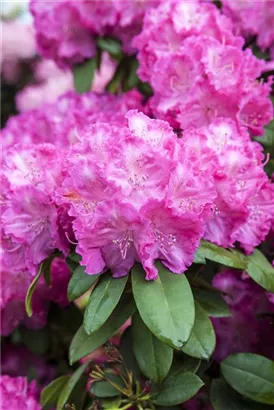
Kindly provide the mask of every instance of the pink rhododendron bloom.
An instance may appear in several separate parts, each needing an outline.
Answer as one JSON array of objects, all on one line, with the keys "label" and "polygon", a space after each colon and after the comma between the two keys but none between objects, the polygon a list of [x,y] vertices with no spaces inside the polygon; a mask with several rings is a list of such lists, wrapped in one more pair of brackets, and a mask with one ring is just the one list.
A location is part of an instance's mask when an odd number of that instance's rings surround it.
[{"label": "pink rhododendron bloom", "polygon": [[[126,116],[128,120],[128,126],[120,126],[97,123],[78,132],[82,142],[73,146],[69,152],[67,160],[69,166],[59,196],[61,203],[70,204],[69,214],[75,218],[73,225],[78,244],[76,249],[81,256],[87,272],[91,274],[99,273],[108,268],[118,277],[128,273],[135,261],[140,261],[145,269],[147,279],[156,279],[158,270],[154,267],[155,260],[159,259],[175,273],[183,273],[193,261],[194,254],[204,233],[206,221],[212,216],[210,210],[216,195],[212,180],[204,173],[194,170],[184,157],[185,153],[177,137],[167,123],[159,120],[152,120],[137,111],[130,111]],[[202,188],[207,189],[207,195],[199,194],[195,204],[195,192]],[[180,159],[187,162],[179,169]]]},{"label": "pink rhododendron bloom", "polygon": [[142,99],[140,93],[134,90],[118,96],[107,94],[97,94],[92,92],[80,95],[72,91],[58,98],[55,103],[42,105],[40,109],[32,110],[10,118],[5,127],[1,132],[1,138],[2,146],[6,148],[13,146],[18,143],[23,144],[36,144],[46,142],[53,143],[55,146],[65,148],[70,144],[79,141],[78,128],[93,122],[108,122],[110,117],[113,122],[121,123],[125,122],[124,116],[128,110],[135,108],[145,112],[146,108],[142,103]]},{"label": "pink rhododendron bloom", "polygon": [[34,273],[39,264],[50,255],[56,248],[68,253],[68,247],[60,236],[60,232],[58,224],[58,219],[60,215],[54,202],[52,196],[62,179],[61,162],[61,152],[57,157],[55,147],[47,144],[30,147],[29,145],[22,148],[18,145],[14,148],[8,151],[3,161],[2,173],[2,177],[5,182],[5,187],[2,191],[3,205],[1,220],[3,233],[10,243],[8,254],[13,258],[18,253],[17,249],[24,249],[24,261],[27,269]]},{"label": "pink rhododendron bloom", "polygon": [[31,10],[33,14],[36,31],[36,36],[39,53],[45,57],[55,60],[60,67],[65,67],[69,64],[76,64],[82,62],[84,59],[94,57],[96,50],[96,46],[88,28],[83,23],[76,6],[78,2],[69,0],[68,1],[60,0],[52,2],[39,1],[31,1]]},{"label": "pink rhododendron bloom", "polygon": [[27,379],[23,377],[12,377],[5,375],[0,375],[0,385],[1,407],[2,409],[25,410],[41,410],[42,408],[39,402],[39,397],[35,381],[28,384]]},{"label": "pink rhododendron bloom", "polygon": [[[262,288],[244,274],[238,271],[229,270],[216,275],[213,280],[213,285],[225,294],[224,299],[230,308],[232,316],[225,318],[212,318],[216,334],[217,340],[216,349],[213,356],[217,361],[221,361],[230,354],[241,352],[251,352],[268,356],[273,359],[273,334],[271,321],[263,314],[274,312],[274,308],[268,300],[264,289]],[[268,335],[264,339],[263,334]]]},{"label": "pink rhododendron bloom", "polygon": [[91,58],[95,56],[96,50],[96,43],[95,41],[97,36],[112,36],[121,40],[125,51],[130,53],[134,51],[130,46],[132,37],[140,32],[145,11],[157,5],[160,0],[147,0],[143,1],[137,0],[130,1],[118,0],[60,0],[47,4],[43,1],[39,0],[31,0],[31,10],[33,14],[39,52],[45,57],[55,60],[57,64],[61,67],[69,66],[83,61],[87,58]]},{"label": "pink rhododendron bloom", "polygon": [[253,248],[261,243],[266,237],[271,228],[271,224],[274,217],[272,204],[274,200],[273,187],[264,171],[264,157],[262,153],[262,148],[259,144],[250,141],[249,135],[244,128],[240,128],[232,120],[224,119],[217,119],[208,127],[203,127],[198,130],[191,130],[185,131],[183,137],[180,141],[198,167],[202,167],[203,171],[213,175],[217,195],[212,212],[212,217],[208,221],[204,237],[208,240],[225,247],[233,246],[237,240],[247,252],[252,252]]},{"label": "pink rhododendron bloom", "polygon": [[274,22],[274,4],[272,0],[262,0],[258,1],[250,0],[241,1],[227,0],[223,0],[222,3],[223,7],[222,9],[223,13],[230,17],[235,25],[236,32],[241,34],[248,38],[256,35],[258,45],[263,49],[267,49],[274,46],[274,32],[273,28]]},{"label": "pink rhododendron bloom", "polygon": [[256,58],[249,50],[242,50],[244,42],[242,38],[234,35],[232,22],[222,15],[214,5],[197,1],[181,2],[173,1],[161,3],[158,7],[147,11],[141,33],[133,39],[133,46],[138,49],[137,57],[140,64],[138,72],[142,80],[150,82],[154,91],[154,95],[149,102],[155,117],[166,119],[176,128],[180,126],[183,130],[193,126],[197,128],[210,124],[214,119],[222,117],[229,117],[248,127],[254,135],[262,135],[264,126],[271,120],[273,113],[273,107],[268,97],[271,91],[271,80],[265,84],[255,81],[266,68],[266,63]]}]

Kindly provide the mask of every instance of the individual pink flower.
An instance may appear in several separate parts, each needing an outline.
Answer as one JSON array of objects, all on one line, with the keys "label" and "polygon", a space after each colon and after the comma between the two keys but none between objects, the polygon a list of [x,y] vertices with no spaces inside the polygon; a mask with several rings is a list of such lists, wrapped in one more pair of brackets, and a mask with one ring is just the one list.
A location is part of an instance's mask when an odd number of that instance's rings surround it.
[{"label": "individual pink flower", "polygon": [[5,409],[9,408],[15,410],[41,410],[42,408],[39,402],[39,396],[36,385],[36,382],[34,381],[28,384],[27,379],[23,377],[12,377],[5,375],[0,375],[1,408]]}]

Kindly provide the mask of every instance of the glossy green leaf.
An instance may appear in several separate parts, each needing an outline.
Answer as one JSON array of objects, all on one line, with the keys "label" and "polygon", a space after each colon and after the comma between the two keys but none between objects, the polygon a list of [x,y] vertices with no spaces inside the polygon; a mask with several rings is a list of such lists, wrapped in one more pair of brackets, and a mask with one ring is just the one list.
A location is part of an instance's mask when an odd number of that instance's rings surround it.
[{"label": "glossy green leaf", "polygon": [[202,260],[202,257],[212,261],[231,267],[239,269],[246,269],[247,265],[247,259],[245,255],[238,251],[233,249],[225,249],[221,247],[207,241],[202,240],[200,247],[196,253],[195,258],[196,259]]},{"label": "glossy green leaf", "polygon": [[195,358],[188,356],[182,352],[178,352],[174,357],[172,365],[169,372],[168,376],[169,380],[170,378],[178,375],[184,372],[196,373],[200,365],[201,361],[200,359]]},{"label": "glossy green leaf", "polygon": [[74,83],[74,87],[77,92],[81,94],[90,91],[96,69],[96,58],[93,58],[81,64],[74,66],[73,73]]},{"label": "glossy green leaf", "polygon": [[161,383],[167,375],[171,366],[173,358],[173,349],[158,339],[149,329],[144,323],[139,314],[137,312],[133,317],[132,323],[133,345],[135,356],[141,370],[146,377],[158,383]]},{"label": "glossy green leaf", "polygon": [[118,279],[114,279],[112,275],[107,273],[103,275],[103,276],[98,284],[91,294],[89,300],[88,305],[85,312],[84,319],[84,329],[86,333],[90,335],[99,329],[106,321],[118,303],[124,290],[128,277],[126,276]]},{"label": "glossy green leaf", "polygon": [[264,147],[272,149],[274,148],[274,120],[273,120],[265,127],[264,131],[264,135],[262,136],[256,137],[255,140],[264,146]]},{"label": "glossy green leaf", "polygon": [[185,344],[189,337],[194,323],[195,310],[194,309],[194,301],[191,289],[187,279],[185,275],[178,275],[174,274],[169,271],[159,263],[157,263],[159,274],[158,279],[150,282],[145,280],[145,273],[141,265],[137,264],[132,271],[132,284],[134,296],[140,316],[147,326],[158,338],[176,349],[180,348]]},{"label": "glossy green leaf", "polygon": [[183,352],[190,356],[203,359],[208,359],[212,354],[215,348],[216,340],[214,329],[210,320],[207,314],[201,307],[197,301],[195,301],[195,320],[193,328],[189,339],[183,348],[182,347]]},{"label": "glossy green leaf", "polygon": [[183,372],[175,377],[170,378],[168,377],[161,386],[159,391],[152,400],[155,404],[163,406],[175,405],[184,402],[188,400],[196,394],[204,384],[195,374],[187,372]]},{"label": "glossy green leaf", "polygon": [[211,382],[210,396],[210,400],[214,410],[270,410],[274,408],[272,406],[264,405],[263,408],[261,403],[254,402],[249,399],[242,396],[234,390],[222,379],[216,379]]},{"label": "glossy green leaf", "polygon": [[[79,410],[83,410],[83,407],[86,399],[87,393],[86,389],[87,385],[88,377],[87,375],[82,375],[79,380],[76,384],[68,400],[68,404],[74,409]],[[66,408],[69,406],[65,406],[65,410],[67,410]]]},{"label": "glossy green leaf", "polygon": [[124,294],[121,299],[117,306],[109,318],[99,330],[91,335],[87,335],[82,325],[78,330],[73,339],[71,344],[69,353],[70,363],[72,364],[89,354],[105,343],[125,322],[134,312],[136,308],[133,298],[130,294]]},{"label": "glossy green leaf", "polygon": [[56,404],[60,394],[60,392],[64,387],[68,381],[70,377],[69,375],[63,375],[65,376],[61,376],[54,380],[43,389],[41,393],[41,404],[43,408],[46,407],[54,407]]},{"label": "glossy green leaf", "polygon": [[221,370],[224,377],[229,384],[237,391],[241,394],[257,402],[268,404],[274,404],[274,362],[260,355],[248,353],[239,353],[230,356],[221,363]]},{"label": "glossy green leaf", "polygon": [[57,404],[57,410],[62,410],[68,401],[70,396],[72,393],[76,385],[85,371],[89,364],[89,362],[87,362],[80,366],[73,374],[69,379],[66,384],[61,391],[59,397]]},{"label": "glossy green leaf", "polygon": [[74,262],[79,264],[82,259],[82,256],[75,252],[71,252],[69,256],[70,259],[74,261]]},{"label": "glossy green leaf", "polygon": [[31,284],[28,289],[25,300],[25,306],[26,312],[29,317],[31,317],[33,313],[32,306],[32,298],[37,284],[39,280],[43,273],[43,261],[40,265],[37,275],[34,278]]},{"label": "glossy green leaf", "polygon": [[117,410],[120,408],[121,400],[121,399],[122,398],[118,397],[114,399],[109,399],[101,400],[100,403],[103,407],[103,409],[108,410]]},{"label": "glossy green leaf", "polygon": [[192,288],[194,299],[198,301],[201,307],[206,311],[209,316],[214,317],[230,317],[231,313],[229,307],[223,298],[219,293],[212,290]]},{"label": "glossy green leaf", "polygon": [[257,283],[265,289],[273,293],[274,293],[274,269],[273,267],[259,250],[255,249],[254,253],[248,257],[248,262],[247,271],[250,277]]},{"label": "glossy green leaf", "polygon": [[106,51],[107,52],[114,58],[118,60],[120,60],[121,59],[123,55],[122,51],[121,42],[113,38],[109,37],[102,37],[97,39],[97,44],[102,51]]},{"label": "glossy green leaf", "polygon": [[68,298],[71,302],[72,301],[78,298],[88,291],[92,285],[96,282],[99,277],[99,275],[90,275],[85,273],[85,267],[81,266],[78,266],[73,273],[68,285]]},{"label": "glossy green leaf", "polygon": [[92,384],[91,391],[96,397],[101,398],[108,398],[117,396],[120,394],[118,390],[109,383],[105,381],[101,382],[96,382]]}]

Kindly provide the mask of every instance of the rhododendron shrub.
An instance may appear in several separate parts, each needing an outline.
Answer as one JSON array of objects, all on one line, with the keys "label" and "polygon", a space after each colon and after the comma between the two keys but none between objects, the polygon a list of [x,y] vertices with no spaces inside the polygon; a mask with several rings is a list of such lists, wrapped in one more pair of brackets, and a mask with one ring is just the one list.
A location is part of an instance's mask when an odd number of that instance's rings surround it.
[{"label": "rhododendron shrub", "polygon": [[[20,410],[177,409],[205,410],[248,409],[270,409],[274,406],[273,351],[274,284],[273,251],[274,214],[273,153],[273,45],[272,2],[238,2],[135,0],[60,0],[50,1],[32,0],[30,4],[36,41],[32,58],[32,80],[17,88],[16,101],[20,114],[10,117],[1,131],[3,154],[1,160],[1,323],[2,347],[1,408]],[[10,33],[3,40],[16,62],[28,57],[28,49],[18,51]]]}]

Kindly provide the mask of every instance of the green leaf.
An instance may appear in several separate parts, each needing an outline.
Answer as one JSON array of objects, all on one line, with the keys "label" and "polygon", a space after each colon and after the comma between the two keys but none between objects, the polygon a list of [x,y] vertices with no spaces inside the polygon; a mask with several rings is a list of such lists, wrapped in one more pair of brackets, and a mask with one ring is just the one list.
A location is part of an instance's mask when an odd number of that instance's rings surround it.
[{"label": "green leaf", "polygon": [[239,353],[230,356],[221,363],[221,370],[223,375],[226,380],[236,391],[253,400],[261,403],[270,404],[274,404],[274,362],[260,355],[248,353]]},{"label": "green leaf", "polygon": [[91,391],[96,397],[101,398],[108,398],[117,396],[120,394],[118,390],[109,383],[105,381],[101,382],[96,382],[92,384]]},{"label": "green leaf", "polygon": [[197,301],[195,301],[195,320],[193,328],[189,339],[183,348],[182,347],[183,352],[190,356],[203,359],[208,359],[214,351],[216,340],[214,329],[210,320],[207,314],[201,307]]},{"label": "green leaf", "polygon": [[108,52],[111,56],[112,57],[118,60],[119,60],[123,57],[122,46],[121,48],[121,43],[120,41],[110,37],[102,37],[97,39],[97,44],[102,51],[104,51]]},{"label": "green leaf", "polygon": [[199,258],[199,260],[203,260],[203,258],[219,263],[223,265],[239,269],[246,269],[247,265],[247,257],[240,252],[236,250],[232,249],[225,249],[221,247],[207,241],[202,240],[200,247],[196,253],[195,258]]},{"label": "green leaf", "polygon": [[206,260],[204,256],[202,256],[202,254],[198,251],[200,250],[198,250],[195,255],[194,258],[194,263],[199,264],[206,264]]},{"label": "green leaf", "polygon": [[172,377],[176,376],[184,372],[196,373],[199,368],[201,361],[200,359],[194,358],[186,355],[181,352],[178,352],[174,357],[172,365],[168,375],[169,380]]},{"label": "green leaf", "polygon": [[216,379],[212,381],[210,393],[211,404],[212,404],[214,410],[269,410],[274,408],[265,404],[262,409],[262,405],[246,398],[242,396],[230,387],[224,380],[220,379]]},{"label": "green leaf", "polygon": [[59,397],[57,404],[57,410],[62,410],[68,401],[70,396],[79,380],[89,364],[89,362],[87,362],[80,366],[73,374],[69,379],[61,391]]},{"label": "green leaf", "polygon": [[56,255],[57,254],[53,254],[47,258],[43,263],[43,273],[45,280],[48,286],[49,285],[51,284],[51,266],[54,259]]},{"label": "green leaf", "polygon": [[74,66],[73,73],[74,83],[74,87],[77,92],[81,94],[90,91],[92,84],[96,68],[96,58],[93,58],[81,64]]},{"label": "green leaf", "polygon": [[96,332],[91,335],[87,335],[84,330],[83,326],[80,327],[74,337],[71,344],[69,354],[71,364],[75,363],[78,360],[86,356],[104,344],[125,322],[134,312],[136,308],[134,301],[130,294],[124,294],[121,299],[117,306],[109,318],[101,328]]},{"label": "green leaf", "polygon": [[248,262],[247,271],[250,277],[257,283],[267,290],[274,293],[274,269],[273,267],[259,250],[255,249],[254,253],[248,258]]},{"label": "green leaf", "polygon": [[157,266],[159,273],[158,279],[150,282],[145,280],[145,273],[141,265],[137,264],[132,271],[132,284],[134,296],[140,316],[147,326],[158,338],[176,349],[180,348],[185,344],[189,337],[194,323],[194,318],[195,314],[193,297],[189,283],[185,275],[178,275],[174,274],[169,271],[158,262]]},{"label": "green leaf", "polygon": [[123,77],[124,73],[124,69],[123,60],[119,62],[119,63],[112,78],[106,86],[106,91],[116,94],[119,90],[121,81]]},{"label": "green leaf", "polygon": [[84,319],[84,329],[86,333],[90,335],[99,329],[106,321],[118,303],[124,290],[128,278],[127,276],[117,279],[113,278],[112,274],[107,273],[103,275],[100,281],[91,294],[89,300],[88,305],[85,312]]},{"label": "green leaf", "polygon": [[90,289],[90,288],[97,280],[99,276],[100,275],[90,275],[86,273],[85,272],[85,267],[81,266],[78,266],[73,273],[68,285],[68,297],[69,301],[73,301],[81,296]]},{"label": "green leaf", "polygon": [[152,400],[155,404],[163,406],[175,405],[184,402],[188,400],[196,394],[204,384],[195,374],[187,372],[183,372],[175,377],[167,378],[162,385],[158,393]]},{"label": "green leaf", "polygon": [[114,399],[109,399],[101,400],[101,403],[103,407],[103,409],[108,410],[118,410],[120,407],[121,402],[121,398],[119,397]]},{"label": "green leaf", "polygon": [[32,306],[32,299],[34,292],[34,291],[39,280],[43,273],[43,261],[40,265],[37,275],[34,278],[31,284],[28,289],[25,300],[25,306],[26,312],[29,317],[31,317],[33,313]]},{"label": "green leaf", "polygon": [[274,148],[274,120],[272,120],[265,128],[263,136],[256,137],[255,140],[260,143],[267,148]]},{"label": "green leaf", "polygon": [[[88,380],[88,378],[86,375],[82,375],[76,384],[68,400],[68,403],[71,407],[74,406],[73,408],[78,410],[82,410],[86,399],[87,393],[86,389]],[[65,410],[66,408],[68,406],[65,406]]]},{"label": "green leaf", "polygon": [[60,392],[64,387],[67,383],[70,377],[69,375],[63,375],[65,376],[61,376],[54,380],[43,389],[41,393],[41,404],[43,408],[47,406],[50,407],[54,407],[56,404],[60,394]]},{"label": "green leaf", "polygon": [[230,317],[231,313],[229,307],[222,297],[219,293],[211,290],[207,290],[192,288],[193,293],[194,295],[194,299],[198,301],[202,308],[206,311],[209,316],[216,317]]},{"label": "green leaf", "polygon": [[173,349],[155,337],[141,319],[137,312],[133,317],[132,323],[133,345],[135,356],[141,370],[146,377],[153,380],[158,383],[161,383],[167,375],[171,366],[173,358]]},{"label": "green leaf", "polygon": [[[141,376],[140,368],[139,367],[134,354],[133,351],[133,343],[132,336],[131,327],[128,327],[123,334],[120,341],[119,350],[122,356],[125,365],[127,369],[131,371],[133,375],[135,380],[139,380]],[[125,376],[125,371],[122,366],[121,370]]]},{"label": "green leaf", "polygon": [[76,263],[79,264],[82,259],[82,256],[75,252],[71,252],[69,256],[70,259]]}]

